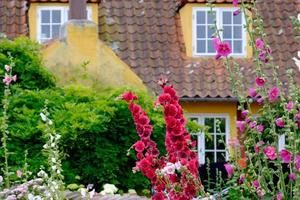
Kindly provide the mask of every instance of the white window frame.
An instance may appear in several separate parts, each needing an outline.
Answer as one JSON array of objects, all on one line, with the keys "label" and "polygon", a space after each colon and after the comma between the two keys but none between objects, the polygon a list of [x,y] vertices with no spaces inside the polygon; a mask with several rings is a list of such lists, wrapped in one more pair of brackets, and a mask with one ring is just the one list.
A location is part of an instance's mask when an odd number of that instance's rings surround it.
[{"label": "white window frame", "polygon": [[[37,21],[36,19],[37,25],[36,23],[37,31],[37,39],[41,44],[41,23],[42,25],[41,18],[41,12],[44,10],[48,10],[52,11],[55,10],[59,10],[62,12],[61,25],[68,21],[68,16],[69,6],[38,6],[37,9]],[[93,7],[89,6],[87,8],[87,18],[88,20],[92,20],[92,8]],[[50,26],[50,32],[52,31],[51,28],[53,26]],[[52,37],[51,39],[53,39]]]},{"label": "white window frame", "polygon": [[[196,57],[201,57],[205,56],[209,57],[214,56],[217,54],[215,53],[198,53],[197,50],[197,40],[196,33],[197,35],[197,30],[196,25],[197,27],[196,21],[197,21],[196,17],[197,11],[210,11],[211,9],[207,7],[194,7],[192,12],[192,42],[193,48],[192,46],[193,52],[193,56]],[[247,36],[246,31],[244,27],[245,22],[245,18],[243,14],[241,12],[240,15],[242,15],[242,30],[243,28],[242,35],[242,53],[233,53],[233,51],[230,55],[234,57],[246,57],[247,55],[247,45],[248,47],[247,40]],[[234,12],[237,8],[222,7],[214,8],[211,10],[216,12],[216,21],[217,27],[218,29],[222,29],[223,23],[223,17],[222,13],[225,11],[229,11]],[[222,31],[220,32],[221,38],[223,38],[223,33]]]},{"label": "white window frame", "polygon": [[[212,113],[210,114],[188,114],[188,117],[189,119],[194,118],[198,118],[198,121],[200,125],[204,125],[204,119],[207,118],[225,118],[225,141],[225,147],[224,151],[217,151],[215,148],[213,152],[216,154],[218,152],[224,152],[225,150],[225,155],[226,161],[229,160],[228,143],[228,142],[230,138],[230,118],[229,114],[216,114]],[[200,164],[205,164],[205,134],[202,132],[194,134],[195,135],[197,135],[197,146],[198,160]],[[216,147],[216,143],[214,144],[214,148]],[[214,158],[216,156],[215,154]],[[214,141],[217,142],[216,140]]]}]

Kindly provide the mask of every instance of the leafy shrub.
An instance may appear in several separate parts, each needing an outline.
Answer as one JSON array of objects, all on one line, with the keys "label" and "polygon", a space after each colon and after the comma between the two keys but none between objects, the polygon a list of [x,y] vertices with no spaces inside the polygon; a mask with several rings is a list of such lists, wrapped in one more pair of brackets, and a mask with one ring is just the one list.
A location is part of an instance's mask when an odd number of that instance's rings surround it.
[{"label": "leafy shrub", "polygon": [[[40,46],[39,44],[28,39],[29,38],[21,37],[12,41],[7,39],[0,39],[0,67],[5,65],[10,63],[10,55],[13,60],[12,60],[15,64],[14,69],[14,73],[16,73],[18,78],[17,80],[17,84],[20,88],[29,89],[43,89],[55,86],[55,82],[54,77],[43,65],[40,53]],[[3,66],[0,69],[0,77],[4,77],[4,71]],[[3,84],[0,85],[0,91],[3,91]]]},{"label": "leafy shrub", "polygon": [[[65,158],[63,162],[63,169],[66,183],[79,183],[84,184],[93,183],[99,189],[105,183],[112,183],[121,189],[134,188],[139,191],[150,186],[149,182],[145,178],[138,174],[132,174],[132,168],[135,164],[135,154],[126,155],[133,142],[138,139],[132,119],[125,103],[115,99],[124,91],[123,89],[113,90],[109,89],[101,92],[97,92],[90,89],[71,87],[66,89],[56,88],[37,91],[18,89],[11,98],[10,111],[10,124],[11,140],[9,144],[10,151],[15,153],[9,157],[15,171],[23,165],[24,155],[24,150],[28,149],[28,157],[29,169],[35,174],[39,169],[40,165],[45,164],[46,160],[41,153],[42,146],[45,142],[42,133],[42,125],[39,114],[44,104],[45,98],[49,101],[48,105],[55,128],[62,136],[60,147],[65,154]],[[148,95],[142,92],[138,92],[142,106],[148,111],[154,125],[153,139],[158,142],[158,148],[162,147],[164,143],[164,135],[165,133],[162,116],[152,109],[152,98]]]}]

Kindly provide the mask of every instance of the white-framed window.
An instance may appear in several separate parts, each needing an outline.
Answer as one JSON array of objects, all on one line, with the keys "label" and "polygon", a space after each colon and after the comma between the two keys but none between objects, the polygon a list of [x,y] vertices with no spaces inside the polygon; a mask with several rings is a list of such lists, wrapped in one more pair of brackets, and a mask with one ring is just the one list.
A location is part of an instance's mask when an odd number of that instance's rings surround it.
[{"label": "white-framed window", "polygon": [[[67,21],[68,21],[69,10],[69,6],[41,6],[36,9],[38,9],[37,13],[37,31],[38,41],[42,43],[50,40],[59,36],[59,32],[61,25]],[[87,7],[87,18],[88,20],[92,20],[92,11],[91,7]]]},{"label": "white-framed window", "polygon": [[200,164],[204,164],[208,158],[211,163],[216,162],[223,162],[228,160],[229,155],[226,147],[228,143],[228,140],[230,136],[230,120],[229,115],[223,114],[225,115],[217,114],[192,114],[194,115],[189,115],[189,119],[196,122],[200,124],[208,127],[208,135],[203,134],[205,133],[200,133],[196,134],[197,139],[197,143],[198,159]]},{"label": "white-framed window", "polygon": [[220,32],[222,40],[229,42],[231,47],[232,51],[231,55],[237,57],[245,57],[247,52],[246,53],[247,45],[246,36],[246,32],[243,26],[246,22],[242,13],[236,16],[232,15],[236,8],[214,8],[212,13],[209,8],[193,8],[193,56],[214,56],[216,53],[212,42],[212,38],[215,31],[213,27],[215,22],[216,22],[218,28],[224,30]]}]

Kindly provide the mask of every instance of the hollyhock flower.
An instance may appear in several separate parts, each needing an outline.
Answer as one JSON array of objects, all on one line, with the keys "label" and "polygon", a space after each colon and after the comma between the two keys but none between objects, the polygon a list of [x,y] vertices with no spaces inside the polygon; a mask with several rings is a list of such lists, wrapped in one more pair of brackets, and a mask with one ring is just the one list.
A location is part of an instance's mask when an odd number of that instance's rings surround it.
[{"label": "hollyhock flower", "polygon": [[261,77],[257,77],[255,81],[257,86],[259,87],[263,87],[265,84],[265,79]]},{"label": "hollyhock flower", "polygon": [[290,101],[286,104],[285,108],[289,111],[291,111],[293,107],[293,103],[294,102]]},{"label": "hollyhock flower", "polygon": [[236,16],[240,14],[241,12],[241,10],[239,8],[237,11],[236,9],[233,13],[233,16]]},{"label": "hollyhock flower", "polygon": [[261,38],[257,38],[259,39],[256,39],[255,44],[258,49],[264,49],[264,45],[265,47],[264,42]]},{"label": "hollyhock flower", "polygon": [[269,158],[267,159],[274,160],[275,160],[277,156],[276,153],[276,148],[272,146],[267,146],[264,150],[264,154]]},{"label": "hollyhock flower", "polygon": [[283,119],[281,118],[277,118],[275,121],[276,126],[283,128],[285,125],[285,123]]},{"label": "hollyhock flower", "polygon": [[256,189],[260,188],[260,184],[258,180],[254,180],[252,183],[253,187]]},{"label": "hollyhock flower", "polygon": [[244,121],[237,121],[236,124],[237,129],[238,128],[241,133],[243,133],[244,132],[246,128],[245,123]]},{"label": "hollyhock flower", "polygon": [[17,78],[17,75],[15,75],[12,77],[12,81],[15,82],[16,82]]},{"label": "hollyhock flower", "polygon": [[260,105],[263,104],[264,100],[262,97],[257,99],[257,103]]},{"label": "hollyhock flower", "polygon": [[165,197],[163,192],[157,192],[157,194],[156,192],[152,198],[152,200],[165,200]]},{"label": "hollyhock flower", "polygon": [[277,100],[279,96],[279,91],[278,87],[274,87],[268,91],[268,97],[270,102],[273,102],[277,101]]},{"label": "hollyhock flower", "polygon": [[256,127],[257,123],[256,121],[252,121],[249,123],[249,127],[252,129],[254,129]]},{"label": "hollyhock flower", "polygon": [[12,81],[12,79],[9,75],[5,75],[4,80],[3,78],[3,82],[5,85],[9,85]]},{"label": "hollyhock flower", "polygon": [[135,100],[137,100],[138,99],[136,95],[135,95],[131,92],[126,92],[122,94],[121,97],[122,99],[128,102]]},{"label": "hollyhock flower", "polygon": [[224,166],[227,172],[229,178],[231,178],[234,172],[234,169],[231,164],[227,163],[228,164],[224,164]]},{"label": "hollyhock flower", "polygon": [[173,165],[175,165],[175,169],[178,170],[180,170],[182,166],[182,165],[180,161],[177,162]]},{"label": "hollyhock flower", "polygon": [[234,7],[238,6],[238,0],[234,0],[232,1],[233,5],[234,6],[236,6]]},{"label": "hollyhock flower", "polygon": [[256,97],[257,94],[256,89],[252,88],[250,88],[248,92],[249,92],[249,96],[253,98]]},{"label": "hollyhock flower", "polygon": [[23,172],[21,170],[17,170],[16,173],[17,177],[20,178],[23,176]]},{"label": "hollyhock flower", "polygon": [[219,40],[221,39],[217,38],[214,38],[213,41],[214,47],[217,53],[216,58],[217,59],[221,57],[222,56],[227,57],[231,52],[230,44],[227,42],[223,42]]},{"label": "hollyhock flower", "polygon": [[257,144],[254,145],[254,150],[256,154],[259,154],[260,150],[260,146]]},{"label": "hollyhock flower", "polygon": [[245,180],[246,176],[245,178],[245,175],[241,174],[243,175],[240,175],[238,183],[241,184],[243,184]]},{"label": "hollyhock flower", "polygon": [[11,67],[8,65],[3,66],[5,67],[5,71],[8,72],[11,70]]},{"label": "hollyhock flower", "polygon": [[259,133],[262,133],[264,130],[264,126],[261,124],[256,127],[256,128]]},{"label": "hollyhock flower", "polygon": [[297,171],[300,171],[300,155],[296,155],[295,160],[295,167]]},{"label": "hollyhock flower", "polygon": [[247,110],[243,110],[241,113],[242,118],[243,117],[246,117],[249,113],[249,111]]},{"label": "hollyhock flower", "polygon": [[141,152],[144,151],[145,147],[145,144],[141,141],[139,141],[135,143],[134,146],[134,147],[137,152]]},{"label": "hollyhock flower", "polygon": [[162,169],[162,173],[165,174],[171,175],[175,173],[175,169],[176,169],[175,165],[172,163],[168,162],[164,168]]},{"label": "hollyhock flower", "polygon": [[283,150],[280,151],[280,156],[281,158],[284,163],[290,163],[292,159],[292,154],[288,151],[283,149]]},{"label": "hollyhock flower", "polygon": [[276,196],[276,200],[282,200],[283,198],[283,196],[281,192],[278,192]]},{"label": "hollyhock flower", "polygon": [[296,179],[296,174],[294,173],[292,173],[288,175],[289,180],[291,181],[295,181]]},{"label": "hollyhock flower", "polygon": [[266,57],[266,52],[265,51],[261,51],[260,53],[259,51],[259,58],[262,62],[267,63],[268,61],[268,59]]},{"label": "hollyhock flower", "polygon": [[158,100],[161,105],[165,105],[165,104],[170,102],[171,101],[171,97],[170,94],[166,93],[164,93],[160,95],[158,99]]}]

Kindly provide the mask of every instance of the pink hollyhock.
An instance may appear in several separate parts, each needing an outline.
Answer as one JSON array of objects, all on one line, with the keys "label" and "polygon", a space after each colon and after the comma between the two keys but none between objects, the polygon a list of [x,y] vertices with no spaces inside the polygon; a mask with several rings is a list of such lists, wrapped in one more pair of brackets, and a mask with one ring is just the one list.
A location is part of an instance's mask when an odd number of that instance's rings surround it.
[{"label": "pink hollyhock", "polygon": [[17,75],[14,75],[12,78],[13,82],[16,82],[17,79]]},{"label": "pink hollyhock", "polygon": [[255,43],[257,48],[261,50],[264,49],[264,41],[260,38],[256,39],[256,42]]},{"label": "pink hollyhock", "polygon": [[249,127],[252,129],[256,127],[257,123],[256,121],[252,121],[249,123]]},{"label": "pink hollyhock", "polygon": [[262,97],[257,99],[257,103],[260,105],[263,104],[264,100]]},{"label": "pink hollyhock", "polygon": [[278,192],[276,196],[276,200],[282,200],[283,198],[283,196],[281,192]]},{"label": "pink hollyhock", "polygon": [[138,152],[143,152],[145,148],[145,144],[141,141],[139,141],[135,143],[134,146],[135,150]]},{"label": "pink hollyhock", "polygon": [[264,126],[263,125],[259,125],[256,127],[258,132],[261,133],[264,131]]},{"label": "pink hollyhock", "polygon": [[288,111],[291,111],[292,110],[294,105],[292,101],[290,101],[285,105],[287,106],[285,106]]},{"label": "pink hollyhock", "polygon": [[234,0],[232,1],[233,5],[234,6],[238,6],[238,0]]},{"label": "pink hollyhock", "polygon": [[12,80],[11,76],[7,75],[6,74],[3,80],[3,82],[5,85],[9,85],[12,81]]},{"label": "pink hollyhock", "polygon": [[231,164],[227,163],[228,164],[224,164],[224,166],[227,172],[229,178],[231,178],[234,172],[234,169]]},{"label": "pink hollyhock", "polygon": [[241,10],[239,8],[237,11],[236,9],[233,13],[234,16],[236,16],[240,14]]},{"label": "pink hollyhock", "polygon": [[217,53],[216,58],[217,59],[221,57],[222,56],[226,57],[231,53],[231,49],[229,43],[227,42],[223,42],[219,40],[221,39],[217,38],[214,38],[213,41],[214,47]]},{"label": "pink hollyhock", "polygon": [[127,92],[123,93],[123,95],[121,97],[122,99],[128,102],[138,99],[136,95],[135,95],[131,92]]},{"label": "pink hollyhock", "polygon": [[275,121],[276,126],[283,128],[285,125],[285,123],[283,119],[281,118],[277,118]]},{"label": "pink hollyhock", "polygon": [[152,198],[152,200],[165,200],[165,197],[163,192],[157,192],[157,194],[156,192]]},{"label": "pink hollyhock", "polygon": [[246,117],[249,113],[249,111],[247,110],[243,110],[241,113],[242,118],[243,117]]},{"label": "pink hollyhock", "polygon": [[260,184],[258,180],[254,180],[252,183],[253,187],[256,189],[260,188]]},{"label": "pink hollyhock", "polygon": [[264,150],[264,154],[271,160],[275,160],[277,156],[276,155],[276,148],[272,146],[267,146]]},{"label": "pink hollyhock", "polygon": [[3,66],[5,67],[5,71],[8,72],[11,70],[11,67],[8,65]]},{"label": "pink hollyhock", "polygon": [[246,128],[245,123],[244,121],[237,121],[236,124],[237,127],[242,134],[244,132]]},{"label": "pink hollyhock", "polygon": [[170,102],[171,100],[171,95],[167,93],[163,93],[165,94],[160,95],[158,99],[158,102],[163,105],[164,105]]},{"label": "pink hollyhock", "polygon": [[252,88],[250,88],[249,91],[249,96],[253,98],[256,97],[257,94],[256,89]]},{"label": "pink hollyhock", "polygon": [[291,181],[295,181],[296,179],[296,174],[294,173],[292,173],[288,175],[289,180]]},{"label": "pink hollyhock", "polygon": [[283,149],[283,150],[280,151],[280,156],[281,158],[284,163],[290,163],[292,159],[292,154],[288,151]]},{"label": "pink hollyhock", "polygon": [[297,171],[300,171],[300,155],[296,155],[295,160],[295,167]]},{"label": "pink hollyhock", "polygon": [[261,77],[257,77],[255,81],[257,86],[259,87],[263,87],[265,84],[265,79]]},{"label": "pink hollyhock", "polygon": [[274,87],[268,91],[268,97],[270,102],[273,102],[277,101],[277,100],[279,96],[279,91],[278,87]]}]

